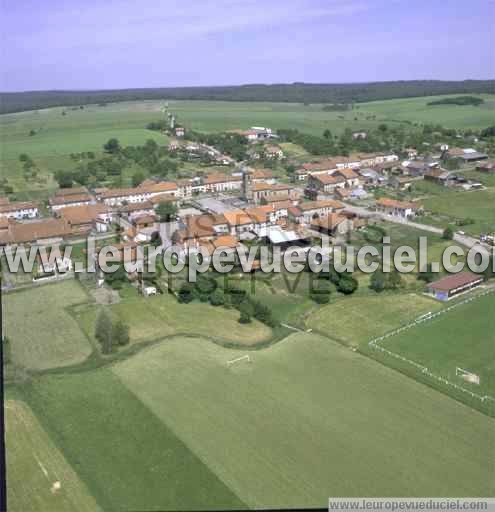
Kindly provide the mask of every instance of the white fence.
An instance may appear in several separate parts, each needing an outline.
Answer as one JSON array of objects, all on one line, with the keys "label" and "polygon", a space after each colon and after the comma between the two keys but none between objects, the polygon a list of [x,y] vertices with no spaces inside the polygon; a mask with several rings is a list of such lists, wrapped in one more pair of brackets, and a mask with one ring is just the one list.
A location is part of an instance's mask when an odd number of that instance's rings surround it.
[{"label": "white fence", "polygon": [[423,315],[414,321],[404,326],[379,337],[370,340],[368,344],[371,348],[403,362],[415,368],[425,375],[445,385],[453,388],[472,397],[473,398],[479,400],[483,403],[490,401],[495,402],[495,397],[488,395],[481,395],[431,372],[428,368],[399,354],[382,347],[379,343],[385,340],[433,319],[445,314],[450,311],[460,306],[473,301],[490,294],[495,293],[495,288],[491,288],[463,300],[437,312]]}]

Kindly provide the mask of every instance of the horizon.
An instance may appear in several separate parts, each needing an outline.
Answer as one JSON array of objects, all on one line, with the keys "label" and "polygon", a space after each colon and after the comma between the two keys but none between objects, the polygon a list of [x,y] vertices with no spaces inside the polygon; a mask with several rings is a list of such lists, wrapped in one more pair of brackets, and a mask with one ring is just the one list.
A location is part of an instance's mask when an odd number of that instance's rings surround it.
[{"label": "horizon", "polygon": [[[312,82],[296,81],[292,82],[254,83],[241,83],[237,84],[229,83],[221,84],[161,86],[151,87],[142,86],[130,87],[79,89],[75,88],[65,89],[27,89],[14,91],[0,90],[0,94],[44,93],[79,92],[106,92],[130,90],[147,90],[170,89],[188,89],[193,88],[197,89],[212,88],[229,88],[263,86],[269,87],[276,86],[292,86],[296,85],[315,86],[346,86],[393,83],[428,82],[451,82],[455,83],[470,82],[495,82],[495,77],[491,78],[467,78],[455,80],[431,79],[421,79],[421,78],[406,80],[402,80],[366,81],[340,82]],[[495,94],[495,89],[492,93],[468,93],[473,95],[482,94]],[[459,96],[465,93],[449,93],[448,95]],[[231,101],[218,99],[213,101]],[[407,97],[402,98],[407,100]]]},{"label": "horizon", "polygon": [[29,0],[3,6],[4,64],[0,82],[1,92],[72,91],[206,87],[303,83],[308,84],[339,84],[423,80],[455,81],[474,80],[491,80],[483,77],[495,75],[495,64],[492,53],[494,34],[490,21],[495,13],[493,1],[476,0],[468,5],[449,0],[439,5],[430,5],[424,0],[411,4],[398,0],[349,1],[335,0],[328,2],[294,0],[263,5],[257,0],[242,2],[219,2],[213,7],[194,2],[186,8],[168,1],[157,6],[148,0],[138,5],[128,0],[117,0],[104,4],[92,0],[79,6],[55,0],[48,7]]}]

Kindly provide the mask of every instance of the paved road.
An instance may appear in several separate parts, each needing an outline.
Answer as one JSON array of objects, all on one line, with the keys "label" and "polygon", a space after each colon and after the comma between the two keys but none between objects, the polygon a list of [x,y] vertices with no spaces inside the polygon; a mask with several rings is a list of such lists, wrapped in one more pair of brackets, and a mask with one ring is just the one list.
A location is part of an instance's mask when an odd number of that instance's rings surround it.
[{"label": "paved road", "polygon": [[[363,216],[376,218],[385,221],[409,226],[416,229],[441,235],[443,233],[443,229],[433,226],[412,221],[398,217],[370,211],[366,208],[346,204],[346,210]],[[478,239],[467,235],[461,235],[456,233],[454,236],[454,241],[466,247],[470,248],[476,246],[480,252],[493,257],[495,256],[495,248],[486,244],[482,244]]]}]

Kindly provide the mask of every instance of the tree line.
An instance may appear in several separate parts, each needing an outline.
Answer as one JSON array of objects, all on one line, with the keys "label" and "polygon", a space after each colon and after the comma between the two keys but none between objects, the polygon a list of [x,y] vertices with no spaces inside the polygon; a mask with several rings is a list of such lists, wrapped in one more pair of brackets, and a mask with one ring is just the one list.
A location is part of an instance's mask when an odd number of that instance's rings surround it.
[{"label": "tree line", "polygon": [[495,80],[438,81],[434,80],[406,81],[374,82],[370,83],[328,84],[295,83],[289,84],[253,84],[237,86],[153,88],[82,91],[36,91],[0,93],[0,113],[7,113],[61,106],[78,106],[88,104],[96,104],[102,107],[112,102],[148,100],[190,100],[291,102],[308,104],[312,103],[343,104],[400,98],[454,94],[471,94],[492,93],[495,89]]}]

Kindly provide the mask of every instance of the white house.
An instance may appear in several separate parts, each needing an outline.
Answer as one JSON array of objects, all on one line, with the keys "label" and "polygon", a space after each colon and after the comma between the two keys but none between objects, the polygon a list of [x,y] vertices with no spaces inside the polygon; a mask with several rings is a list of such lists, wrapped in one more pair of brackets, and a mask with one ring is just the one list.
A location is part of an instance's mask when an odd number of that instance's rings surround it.
[{"label": "white house", "polygon": [[39,209],[37,204],[32,202],[8,202],[8,203],[0,205],[0,217],[10,218],[14,218],[20,220],[25,219],[34,218],[38,217],[39,213]]}]

